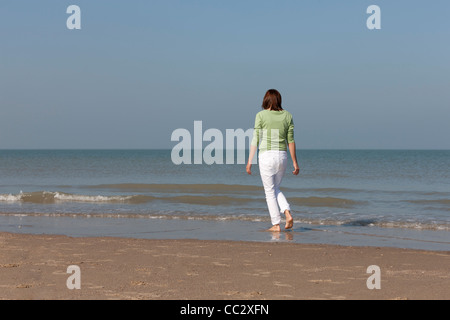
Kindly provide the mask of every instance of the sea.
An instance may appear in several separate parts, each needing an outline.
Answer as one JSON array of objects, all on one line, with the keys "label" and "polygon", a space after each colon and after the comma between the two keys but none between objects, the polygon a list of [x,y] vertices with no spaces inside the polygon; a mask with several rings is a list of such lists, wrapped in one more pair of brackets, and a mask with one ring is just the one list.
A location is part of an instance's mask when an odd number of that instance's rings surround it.
[{"label": "sea", "polygon": [[246,173],[244,164],[173,164],[170,150],[0,150],[0,231],[4,232],[94,237],[98,236],[158,239],[188,239],[307,243],[358,246],[398,247],[425,250],[450,250],[450,150],[299,150],[297,156],[301,171],[297,177],[292,174],[293,168],[290,161],[281,188],[291,206],[295,224],[293,230],[274,233],[266,231],[271,225],[257,163],[252,168],[252,176]]}]

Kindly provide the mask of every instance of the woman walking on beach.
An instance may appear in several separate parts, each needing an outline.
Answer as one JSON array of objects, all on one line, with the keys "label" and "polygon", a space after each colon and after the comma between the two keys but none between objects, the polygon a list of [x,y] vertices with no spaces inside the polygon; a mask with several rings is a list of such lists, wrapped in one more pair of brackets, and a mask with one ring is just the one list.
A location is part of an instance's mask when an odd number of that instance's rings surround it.
[{"label": "woman walking on beach", "polygon": [[296,155],[296,150],[294,138],[294,126],[292,114],[282,108],[282,99],[280,94],[276,89],[271,89],[266,92],[263,100],[262,109],[256,116],[254,131],[248,162],[246,168],[247,173],[251,175],[251,168],[253,159],[259,145],[259,155],[258,160],[261,177],[265,192],[267,204],[273,226],[267,231],[277,232],[281,231],[280,225],[281,219],[281,213],[285,213],[286,221],[285,229],[291,229],[293,226],[293,219],[289,204],[280,189],[280,185],[287,166],[287,143],[293,163],[294,169],[293,174],[298,176],[299,170]]}]

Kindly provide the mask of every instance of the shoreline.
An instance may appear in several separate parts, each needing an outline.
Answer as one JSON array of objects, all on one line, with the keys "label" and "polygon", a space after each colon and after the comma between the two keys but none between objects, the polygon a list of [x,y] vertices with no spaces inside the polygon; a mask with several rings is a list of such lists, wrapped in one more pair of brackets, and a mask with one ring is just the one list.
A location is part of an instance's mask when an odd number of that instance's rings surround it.
[{"label": "shoreline", "polygon": [[[56,235],[0,232],[0,299],[89,299],[212,300],[279,300],[328,299],[450,299],[450,251],[436,251],[380,247],[347,246],[324,244],[311,244],[284,242],[255,242],[216,240],[172,239],[144,239],[112,237],[75,237]],[[68,290],[66,283],[68,277],[67,268],[72,265],[79,266],[81,274],[81,290]],[[370,290],[367,286],[367,281],[371,274],[367,273],[367,268],[373,265],[379,266],[381,288]]]},{"label": "shoreline", "polygon": [[64,235],[74,237],[88,237],[101,236],[144,239],[183,239],[266,242],[283,242],[303,244],[324,244],[350,246],[361,246],[388,247],[438,251],[448,251],[450,247],[449,231],[393,228],[389,228],[361,225],[315,225],[295,222],[293,230],[286,232],[277,233],[265,232],[270,226],[269,222],[261,221],[225,220],[226,221],[193,219],[136,218],[120,217],[99,218],[75,215],[71,216],[38,216],[14,214],[5,216],[0,213],[0,232]]}]

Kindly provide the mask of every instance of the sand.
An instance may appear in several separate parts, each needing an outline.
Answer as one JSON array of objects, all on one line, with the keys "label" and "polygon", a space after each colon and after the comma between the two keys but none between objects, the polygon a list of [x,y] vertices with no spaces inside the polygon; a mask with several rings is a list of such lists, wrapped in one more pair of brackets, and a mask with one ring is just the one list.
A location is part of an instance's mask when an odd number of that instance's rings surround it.
[{"label": "sand", "polygon": [[[450,299],[450,251],[425,251],[380,247],[347,247],[326,245],[299,244],[284,242],[244,242],[189,240],[155,240],[99,237],[95,238],[74,238],[65,236],[0,233],[0,299],[111,299],[204,300],[244,300],[359,299]],[[81,289],[68,289],[67,280],[72,274],[67,273],[67,268],[72,265],[79,266]],[[367,289],[367,279],[378,274],[367,273],[367,268],[372,265],[380,266],[380,289]]]}]

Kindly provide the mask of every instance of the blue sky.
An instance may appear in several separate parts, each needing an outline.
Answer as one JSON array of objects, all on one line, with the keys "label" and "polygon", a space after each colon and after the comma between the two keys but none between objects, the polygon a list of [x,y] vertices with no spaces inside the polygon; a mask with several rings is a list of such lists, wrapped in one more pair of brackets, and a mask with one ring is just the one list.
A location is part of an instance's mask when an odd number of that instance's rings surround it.
[{"label": "blue sky", "polygon": [[[171,148],[176,144],[169,139],[174,129],[183,128],[193,131],[193,120],[203,120],[203,128],[234,129],[252,127],[266,89],[275,88],[282,92],[285,108],[294,115],[296,129],[295,136],[298,148],[348,148],[450,149],[450,26],[448,1],[316,1],[213,1],[88,1],[74,0],[10,1],[0,0],[0,148]],[[68,30],[66,7],[76,3],[81,9],[81,30]],[[374,3],[381,8],[381,30],[368,30],[366,8]]]}]

